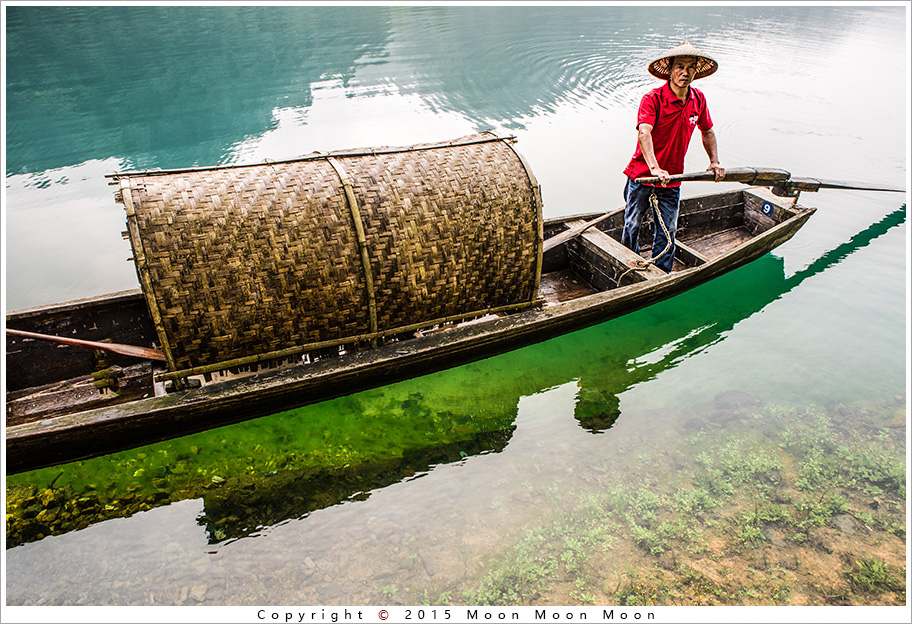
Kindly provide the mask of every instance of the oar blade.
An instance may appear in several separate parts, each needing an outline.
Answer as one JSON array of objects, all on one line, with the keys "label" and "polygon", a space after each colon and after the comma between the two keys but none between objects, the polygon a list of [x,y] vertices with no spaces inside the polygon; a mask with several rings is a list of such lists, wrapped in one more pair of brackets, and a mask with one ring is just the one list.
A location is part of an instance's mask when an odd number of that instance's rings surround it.
[{"label": "oar blade", "polygon": [[905,189],[903,189],[881,185],[848,181],[830,180],[820,179],[796,178],[795,181],[811,180],[818,183],[818,188],[827,189],[859,190],[868,191],[893,192],[906,193]]}]

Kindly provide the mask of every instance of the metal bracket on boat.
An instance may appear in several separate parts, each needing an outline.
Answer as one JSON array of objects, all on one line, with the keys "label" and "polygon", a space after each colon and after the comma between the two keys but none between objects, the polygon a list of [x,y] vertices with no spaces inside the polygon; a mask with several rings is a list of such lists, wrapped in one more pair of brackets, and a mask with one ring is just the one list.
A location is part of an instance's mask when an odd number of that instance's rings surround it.
[{"label": "metal bracket on boat", "polygon": [[781,185],[775,185],[770,188],[771,192],[778,197],[791,198],[797,198],[800,194],[801,190],[785,183]]}]

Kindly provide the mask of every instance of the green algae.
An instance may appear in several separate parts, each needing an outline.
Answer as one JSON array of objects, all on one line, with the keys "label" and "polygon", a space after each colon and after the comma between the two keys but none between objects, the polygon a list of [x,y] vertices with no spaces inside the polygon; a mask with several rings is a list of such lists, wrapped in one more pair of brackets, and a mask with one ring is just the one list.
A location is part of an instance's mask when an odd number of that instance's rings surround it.
[{"label": "green algae", "polygon": [[[503,448],[511,434],[516,410],[494,404],[472,413],[436,409],[415,390],[400,385],[315,405],[257,420],[107,456],[10,476],[7,480],[7,548],[54,534],[66,533],[110,518],[123,517],[176,501],[203,497],[207,510],[200,523],[211,525],[210,541],[242,536],[265,526],[349,499],[356,494],[393,483],[438,464],[461,461],[472,455]],[[226,527],[224,518],[237,518]]]}]

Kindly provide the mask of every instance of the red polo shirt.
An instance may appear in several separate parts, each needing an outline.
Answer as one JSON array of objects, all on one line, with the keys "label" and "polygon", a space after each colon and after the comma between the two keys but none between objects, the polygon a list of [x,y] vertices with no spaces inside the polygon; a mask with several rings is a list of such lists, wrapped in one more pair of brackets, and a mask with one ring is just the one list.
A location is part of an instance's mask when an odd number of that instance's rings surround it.
[{"label": "red polo shirt", "polygon": [[[638,112],[637,127],[643,122],[653,125],[652,136],[654,149],[659,166],[673,175],[683,173],[685,156],[695,127],[699,126],[702,132],[711,128],[713,124],[709,113],[704,94],[692,86],[689,87],[686,101],[682,101],[672,92],[667,81],[664,85],[649,92],[642,98]],[[643,155],[638,141],[635,153],[624,172],[631,179],[651,175]],[[672,182],[667,187],[680,186],[680,182]]]}]

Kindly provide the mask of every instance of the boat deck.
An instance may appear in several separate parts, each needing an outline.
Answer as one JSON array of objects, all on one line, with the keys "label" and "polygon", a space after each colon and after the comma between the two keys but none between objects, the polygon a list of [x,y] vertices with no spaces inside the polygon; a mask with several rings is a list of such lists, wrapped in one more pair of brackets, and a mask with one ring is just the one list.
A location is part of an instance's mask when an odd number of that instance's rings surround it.
[{"label": "boat deck", "polygon": [[713,233],[693,240],[678,241],[678,244],[682,243],[702,254],[711,254],[714,256],[723,254],[734,248],[753,237],[746,227],[741,226]]},{"label": "boat deck", "polygon": [[548,303],[559,303],[598,292],[570,269],[565,269],[543,274],[540,281],[539,296]]}]

